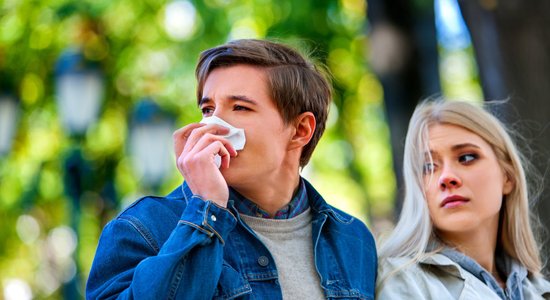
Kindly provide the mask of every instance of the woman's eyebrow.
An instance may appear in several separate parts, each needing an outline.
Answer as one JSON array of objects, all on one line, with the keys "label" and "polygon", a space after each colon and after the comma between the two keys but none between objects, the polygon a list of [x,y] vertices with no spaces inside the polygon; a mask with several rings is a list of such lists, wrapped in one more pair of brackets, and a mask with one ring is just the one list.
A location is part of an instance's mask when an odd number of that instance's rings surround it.
[{"label": "woman's eyebrow", "polygon": [[424,152],[424,157],[427,158],[434,157],[438,157],[438,152],[433,150],[429,150],[429,151]]},{"label": "woman's eyebrow", "polygon": [[[451,149],[453,151],[462,150],[460,149],[469,148],[473,148],[480,149],[482,148],[477,145],[472,143],[460,143],[462,144],[457,144],[452,146]],[[427,158],[431,156],[434,157],[434,156],[438,156],[438,152],[433,150],[429,150],[429,151],[424,152],[424,156]]]},{"label": "woman's eyebrow", "polygon": [[478,145],[471,143],[464,143],[460,144],[454,145],[450,148],[455,151],[456,150],[460,150],[464,148],[468,148],[472,147],[474,148],[481,149]]}]

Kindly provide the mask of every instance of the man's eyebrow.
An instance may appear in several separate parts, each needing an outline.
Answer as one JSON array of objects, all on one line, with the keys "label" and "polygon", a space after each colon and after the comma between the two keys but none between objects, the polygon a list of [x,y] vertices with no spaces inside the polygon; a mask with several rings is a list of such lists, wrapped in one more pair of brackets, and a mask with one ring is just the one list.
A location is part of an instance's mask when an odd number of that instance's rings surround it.
[{"label": "man's eyebrow", "polygon": [[[231,95],[227,97],[228,99],[236,101],[241,101],[249,103],[255,105],[257,104],[257,102],[244,95]],[[198,103],[199,108],[201,106],[205,103],[212,101],[213,100],[209,97],[204,96]]]},{"label": "man's eyebrow", "polygon": [[198,103],[198,105],[199,107],[203,105],[205,103],[212,101],[212,99],[208,97],[202,97]]},{"label": "man's eyebrow", "polygon": [[232,95],[228,97],[229,99],[237,101],[243,101],[252,104],[257,104],[257,102],[248,97],[244,95]]}]

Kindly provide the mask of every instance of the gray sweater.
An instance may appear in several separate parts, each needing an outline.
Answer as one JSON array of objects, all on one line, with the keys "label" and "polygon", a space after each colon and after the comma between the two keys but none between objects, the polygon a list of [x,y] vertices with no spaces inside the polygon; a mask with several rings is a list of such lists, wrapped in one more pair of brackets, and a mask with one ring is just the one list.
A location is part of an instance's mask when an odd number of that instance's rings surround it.
[{"label": "gray sweater", "polygon": [[242,220],[250,226],[269,250],[273,257],[277,268],[283,297],[285,299],[324,299],[324,293],[321,287],[319,276],[316,270],[315,265],[313,251],[312,228],[311,224],[312,220],[312,215],[309,208],[305,212],[291,219],[267,219],[241,215]]}]

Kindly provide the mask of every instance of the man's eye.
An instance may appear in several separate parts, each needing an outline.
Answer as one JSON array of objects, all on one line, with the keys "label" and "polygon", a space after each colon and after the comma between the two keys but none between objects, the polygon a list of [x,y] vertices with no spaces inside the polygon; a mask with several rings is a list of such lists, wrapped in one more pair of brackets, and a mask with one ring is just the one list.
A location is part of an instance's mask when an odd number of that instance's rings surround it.
[{"label": "man's eye", "polygon": [[459,162],[464,163],[469,163],[477,159],[478,157],[478,155],[474,154],[464,154],[459,157]]},{"label": "man's eye", "polygon": [[203,115],[208,115],[212,113],[213,113],[213,109],[209,107],[204,107],[200,109],[202,110],[201,111]]},{"label": "man's eye", "polygon": [[237,105],[235,105],[234,108],[234,110],[251,110],[248,108],[243,106]]}]

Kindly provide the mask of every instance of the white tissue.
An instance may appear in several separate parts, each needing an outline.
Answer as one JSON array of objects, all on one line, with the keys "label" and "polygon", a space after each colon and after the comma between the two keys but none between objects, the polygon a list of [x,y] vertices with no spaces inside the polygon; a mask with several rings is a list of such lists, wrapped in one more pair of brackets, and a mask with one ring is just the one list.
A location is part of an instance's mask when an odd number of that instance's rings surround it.
[{"label": "white tissue", "polygon": [[[238,151],[243,149],[246,142],[245,134],[243,129],[234,127],[222,119],[215,116],[207,117],[202,119],[200,123],[205,124],[217,124],[229,128],[229,134],[221,136],[230,142],[234,149]],[[218,154],[215,157],[215,162],[218,168],[221,166],[221,158]]]}]

